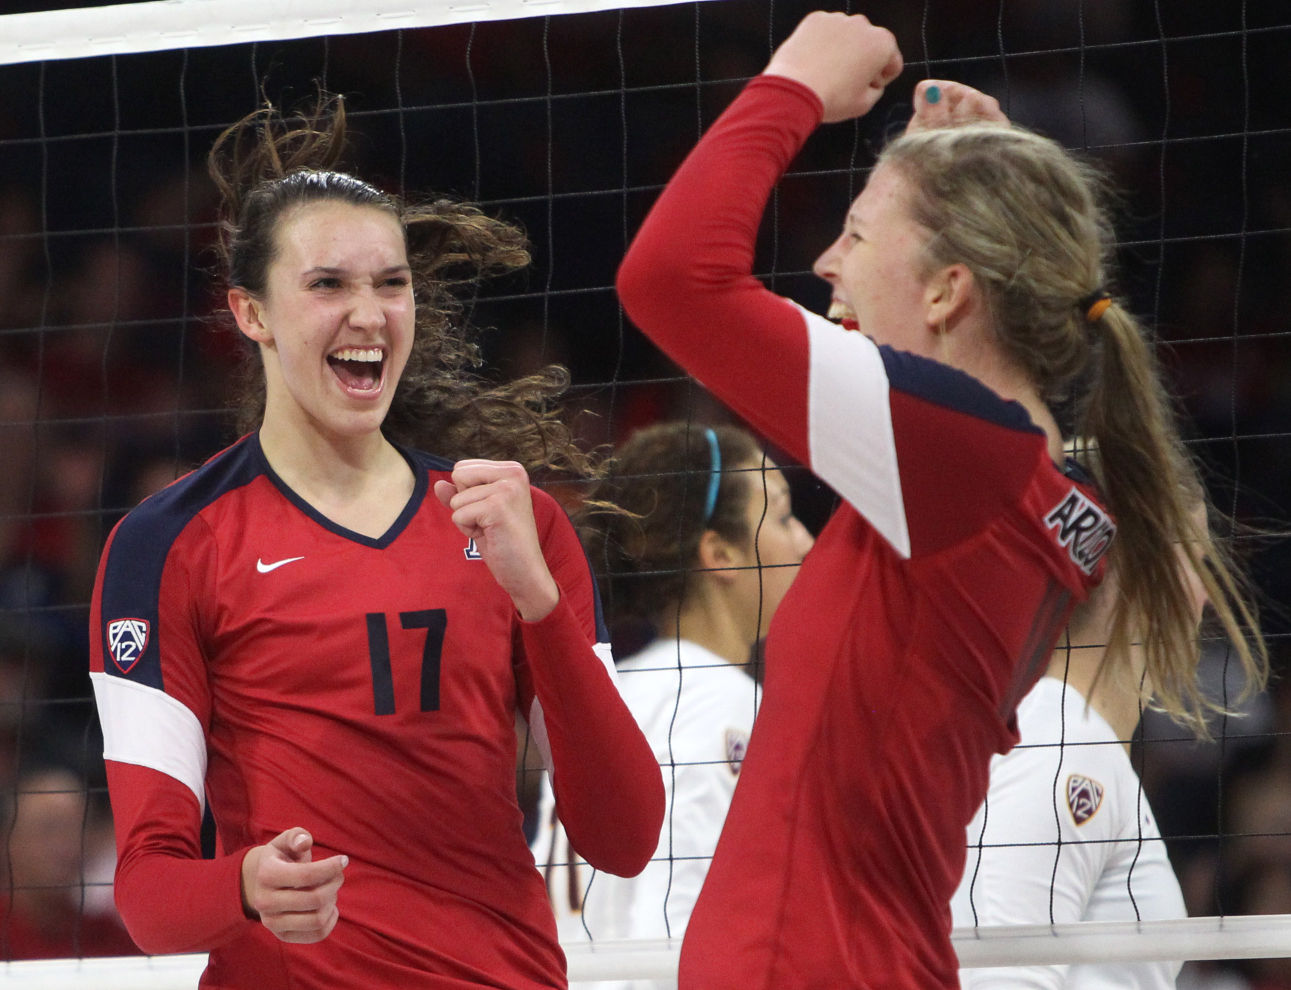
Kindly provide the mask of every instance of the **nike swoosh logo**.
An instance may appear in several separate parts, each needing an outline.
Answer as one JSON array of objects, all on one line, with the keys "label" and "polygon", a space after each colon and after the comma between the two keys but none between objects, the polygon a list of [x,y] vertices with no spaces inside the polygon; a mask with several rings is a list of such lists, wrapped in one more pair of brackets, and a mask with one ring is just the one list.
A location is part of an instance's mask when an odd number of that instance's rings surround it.
[{"label": "nike swoosh logo", "polygon": [[257,559],[256,566],[257,571],[262,574],[268,573],[286,564],[303,559],[303,556],[296,556],[282,559],[271,563],[265,563],[262,559]]}]

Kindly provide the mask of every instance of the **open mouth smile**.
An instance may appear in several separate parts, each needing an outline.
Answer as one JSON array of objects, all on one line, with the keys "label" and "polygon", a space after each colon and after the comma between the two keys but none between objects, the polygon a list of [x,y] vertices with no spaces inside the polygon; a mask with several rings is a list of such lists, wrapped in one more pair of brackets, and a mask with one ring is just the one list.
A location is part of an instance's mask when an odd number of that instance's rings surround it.
[{"label": "open mouth smile", "polygon": [[835,297],[831,301],[827,314],[828,318],[838,323],[846,329],[851,330],[859,330],[859,324],[855,314],[850,306]]},{"label": "open mouth smile", "polygon": [[384,380],[385,354],[383,347],[343,347],[326,356],[328,363],[336,376],[346,390],[352,393],[378,393]]}]

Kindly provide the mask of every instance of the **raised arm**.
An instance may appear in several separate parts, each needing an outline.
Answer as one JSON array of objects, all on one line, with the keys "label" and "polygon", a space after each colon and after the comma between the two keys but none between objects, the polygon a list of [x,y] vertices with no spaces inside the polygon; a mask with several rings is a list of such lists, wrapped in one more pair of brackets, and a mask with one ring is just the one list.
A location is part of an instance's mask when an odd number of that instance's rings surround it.
[{"label": "raised arm", "polygon": [[837,120],[868,110],[902,66],[893,35],[858,15],[812,14],[776,52],[765,73],[753,81],[690,154],[651,211],[619,271],[618,288],[625,309],[638,326],[683,367],[756,426],[800,459],[808,460],[808,336],[802,313],[794,304],[771,293],[752,276],[754,246],[767,195],[821,119]]}]

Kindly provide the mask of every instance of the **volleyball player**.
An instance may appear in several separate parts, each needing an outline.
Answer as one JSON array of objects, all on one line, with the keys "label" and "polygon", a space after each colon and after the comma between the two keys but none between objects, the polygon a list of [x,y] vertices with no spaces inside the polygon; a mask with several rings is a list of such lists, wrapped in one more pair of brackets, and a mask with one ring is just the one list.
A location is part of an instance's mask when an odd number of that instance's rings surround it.
[{"label": "volleyball player", "polygon": [[[1042,673],[1071,609],[1100,579],[1112,545],[1122,589],[1112,621],[1112,645],[1124,642],[1129,616],[1146,616],[1148,661],[1197,650],[1189,595],[1173,565],[1173,547],[1190,529],[1178,483],[1180,442],[1143,330],[1108,293],[1111,238],[1088,171],[1051,141],[1000,124],[998,107],[977,92],[949,83],[919,85],[911,127],[885,150],[816,270],[829,284],[842,328],[768,292],[751,274],[754,241],[767,195],[816,125],[866,114],[903,67],[894,37],[862,16],[815,12],[806,18],[691,153],[654,206],[621,267],[617,286],[627,312],[672,358],[837,490],[844,502],[825,527],[770,627],[764,700],[714,860],[682,942],[681,988],[956,987],[949,904],[965,863],[964,829],[986,793],[990,756],[1016,744],[1016,705]],[[1065,458],[1053,402],[1074,391],[1078,426],[1102,451],[1097,480]]]},{"label": "volleyball player", "polygon": [[[488,389],[471,372],[477,354],[461,326],[453,288],[528,261],[519,232],[464,204],[407,205],[334,167],[344,147],[344,107],[324,103],[304,120],[283,121],[272,110],[250,115],[219,138],[209,160],[223,199],[221,247],[231,315],[254,351],[253,430],[200,468],[143,503],[117,526],[103,554],[92,606],[92,663],[118,838],[117,901],[133,937],[147,952],[210,951],[203,987],[564,987],[566,980],[550,907],[523,836],[514,777],[517,711],[547,748],[559,808],[580,852],[600,869],[629,875],[643,868],[655,846],[664,805],[659,769],[613,684],[591,573],[572,525],[553,500],[530,486],[525,468],[582,464],[568,434],[546,409],[559,374]],[[215,859],[201,859],[198,830],[208,801],[218,833]],[[434,456],[408,444],[432,442]]]},{"label": "volleyball player", "polygon": [[[680,938],[705,877],[739,773],[761,694],[750,659],[813,540],[793,513],[788,482],[747,431],[733,426],[704,427],[672,421],[637,430],[616,452],[614,471],[596,490],[579,520],[579,530],[601,584],[612,622],[646,623],[655,636],[645,647],[618,662],[620,690],[661,765],[669,804],[654,859],[633,879],[597,874],[571,859],[563,844],[562,829],[546,812],[535,850],[566,939],[590,936],[592,940]],[[677,985],[673,980],[614,984],[620,990],[648,990]]]}]

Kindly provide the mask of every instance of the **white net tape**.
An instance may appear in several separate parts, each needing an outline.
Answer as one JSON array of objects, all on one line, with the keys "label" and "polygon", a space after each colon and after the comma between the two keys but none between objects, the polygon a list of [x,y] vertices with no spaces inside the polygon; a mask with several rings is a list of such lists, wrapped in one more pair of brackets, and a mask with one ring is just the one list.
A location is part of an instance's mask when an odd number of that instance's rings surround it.
[{"label": "white net tape", "polygon": [[659,6],[683,0],[438,0],[384,0],[363,8],[349,0],[236,0],[157,0],[94,8],[0,16],[0,64],[142,52],[304,38],[628,8]]},{"label": "white net tape", "polygon": [[[968,967],[1009,966],[1152,961],[1166,959],[1245,959],[1291,954],[1291,914],[1194,918],[1159,922],[1114,922],[959,929],[952,938],[962,966]],[[0,981],[7,985],[60,990],[194,990],[206,959],[204,953],[172,956],[21,962],[0,965]],[[676,976],[679,941],[639,941],[565,945],[570,981],[591,982],[630,979],[665,979]]]}]

